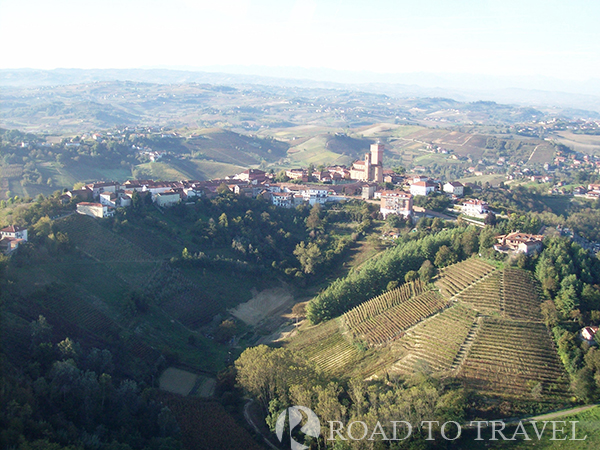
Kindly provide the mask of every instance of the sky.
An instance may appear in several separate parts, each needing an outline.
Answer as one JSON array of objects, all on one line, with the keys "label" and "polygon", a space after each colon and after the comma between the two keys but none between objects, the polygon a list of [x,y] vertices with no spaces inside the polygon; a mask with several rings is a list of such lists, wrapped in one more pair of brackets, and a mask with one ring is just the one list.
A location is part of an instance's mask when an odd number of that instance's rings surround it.
[{"label": "sky", "polygon": [[17,68],[53,69],[58,68],[117,68],[242,66],[294,67],[362,71],[384,74],[424,73],[476,74],[505,76],[543,76],[580,81],[600,77],[600,0],[247,0],[100,0],[0,0],[0,69]]}]

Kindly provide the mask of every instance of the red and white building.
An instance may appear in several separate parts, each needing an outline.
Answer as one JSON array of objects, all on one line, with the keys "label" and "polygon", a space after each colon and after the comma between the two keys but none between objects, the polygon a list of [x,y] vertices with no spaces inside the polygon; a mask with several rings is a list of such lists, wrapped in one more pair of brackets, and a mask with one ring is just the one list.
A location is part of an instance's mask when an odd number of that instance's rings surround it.
[{"label": "red and white building", "polygon": [[477,199],[472,199],[462,202],[462,212],[466,215],[475,217],[487,214],[490,212],[489,205],[484,201]]},{"label": "red and white building", "polygon": [[389,190],[381,192],[381,202],[380,211],[384,218],[385,218],[390,214],[400,215],[406,218],[413,215],[413,197],[410,193],[402,191],[391,191]]}]

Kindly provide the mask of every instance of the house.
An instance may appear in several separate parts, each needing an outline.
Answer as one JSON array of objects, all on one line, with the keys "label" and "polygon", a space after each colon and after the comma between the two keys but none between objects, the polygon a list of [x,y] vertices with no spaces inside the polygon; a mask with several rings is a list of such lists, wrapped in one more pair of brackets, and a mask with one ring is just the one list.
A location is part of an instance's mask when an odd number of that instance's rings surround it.
[{"label": "house", "polygon": [[175,205],[181,201],[181,194],[174,190],[169,190],[171,191],[162,192],[155,195],[154,200],[157,205],[161,207],[167,207]]},{"label": "house", "polygon": [[27,233],[27,229],[22,227],[11,225],[0,230],[0,238],[4,238],[21,239],[24,241],[28,241]]},{"label": "house", "polygon": [[382,191],[381,196],[381,200],[380,211],[384,218],[389,214],[403,215],[405,218],[413,215],[413,197],[411,194],[404,191],[399,191],[389,190],[387,191]]},{"label": "house", "polygon": [[66,192],[65,196],[66,195],[70,197],[70,199],[75,199],[81,201],[88,201],[92,200],[93,196],[93,192],[91,189],[87,188],[82,188],[84,189],[78,189],[76,190],[74,189]]},{"label": "house", "polygon": [[266,172],[258,169],[248,169],[238,174],[233,178],[237,179],[255,184],[266,180]]},{"label": "house", "polygon": [[106,205],[102,205],[101,203],[82,202],[77,204],[77,213],[84,215],[101,218],[110,217],[114,215],[114,208]]},{"label": "house", "polygon": [[581,329],[580,334],[581,338],[591,343],[595,341],[595,337],[599,328],[600,327],[594,326],[588,326],[590,327],[585,327]]},{"label": "house", "polygon": [[493,245],[495,250],[502,253],[523,253],[527,255],[531,254],[535,252],[540,252],[542,248],[542,244],[543,236],[524,233],[518,231],[504,235],[496,236],[497,244]]},{"label": "house", "polygon": [[471,199],[462,203],[462,211],[465,215],[477,217],[486,214],[490,212],[489,206],[486,202],[478,199]]},{"label": "house", "polygon": [[100,203],[103,205],[113,207],[113,208],[117,206],[118,197],[117,193],[108,191],[100,194],[99,197]]},{"label": "house", "polygon": [[289,208],[293,207],[294,199],[293,200],[294,194],[290,192],[272,192],[271,197],[273,205],[281,207]]},{"label": "house", "polygon": [[410,187],[410,193],[414,196],[426,196],[435,191],[437,187],[437,185],[429,181],[420,181],[412,183]]},{"label": "house", "polygon": [[457,197],[459,197],[463,196],[464,192],[464,185],[459,182],[455,181],[453,182],[449,182],[445,183],[443,187],[443,191],[449,194],[451,194]]},{"label": "house", "polygon": [[98,182],[94,183],[91,183],[85,186],[85,188],[91,190],[93,194],[93,198],[98,198],[99,195],[104,192],[116,192],[120,188],[120,184],[117,182]]},{"label": "house", "polygon": [[308,173],[306,170],[302,169],[289,169],[291,170],[286,170],[285,174],[289,179],[294,180],[300,180],[303,182],[307,182],[308,180]]},{"label": "house", "polygon": [[5,254],[8,255],[15,251],[21,243],[25,242],[24,239],[8,237],[2,237],[0,240],[0,251]]},{"label": "house", "polygon": [[377,189],[377,185],[373,184],[365,184],[362,188],[362,193],[361,198],[364,200],[372,199],[374,196],[376,189]]}]

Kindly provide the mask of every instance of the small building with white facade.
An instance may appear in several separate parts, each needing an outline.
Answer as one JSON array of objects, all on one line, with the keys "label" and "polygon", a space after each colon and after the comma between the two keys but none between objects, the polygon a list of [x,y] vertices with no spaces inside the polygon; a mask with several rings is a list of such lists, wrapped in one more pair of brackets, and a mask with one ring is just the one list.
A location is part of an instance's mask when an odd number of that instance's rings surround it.
[{"label": "small building with white facade", "polygon": [[460,197],[464,195],[464,186],[462,183],[455,181],[451,182],[448,182],[444,184],[443,189],[444,192],[453,195],[457,197]]},{"label": "small building with white facade", "polygon": [[90,216],[100,218],[110,217],[114,215],[114,208],[106,205],[102,205],[101,203],[82,202],[77,204],[77,213]]}]

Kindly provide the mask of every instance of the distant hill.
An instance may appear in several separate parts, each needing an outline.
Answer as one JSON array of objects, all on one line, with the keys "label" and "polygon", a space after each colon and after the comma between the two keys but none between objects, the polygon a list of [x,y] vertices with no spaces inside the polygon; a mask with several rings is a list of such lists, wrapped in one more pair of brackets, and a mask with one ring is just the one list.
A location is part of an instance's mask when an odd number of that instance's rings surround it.
[{"label": "distant hill", "polygon": [[518,78],[494,77],[463,74],[431,74],[421,73],[390,75],[296,68],[292,69],[249,67],[211,67],[203,69],[191,68],[183,70],[159,69],[57,69],[53,70],[11,69],[0,70],[0,86],[9,87],[55,86],[70,84],[83,84],[107,81],[126,81],[162,84],[184,84],[193,83],[235,86],[270,86],[280,89],[310,89],[343,90],[377,94],[400,98],[414,98],[441,97],[452,98],[462,102],[485,100],[564,112],[574,116],[591,117],[600,113],[600,83],[597,79],[586,82],[567,82],[550,78]]}]

